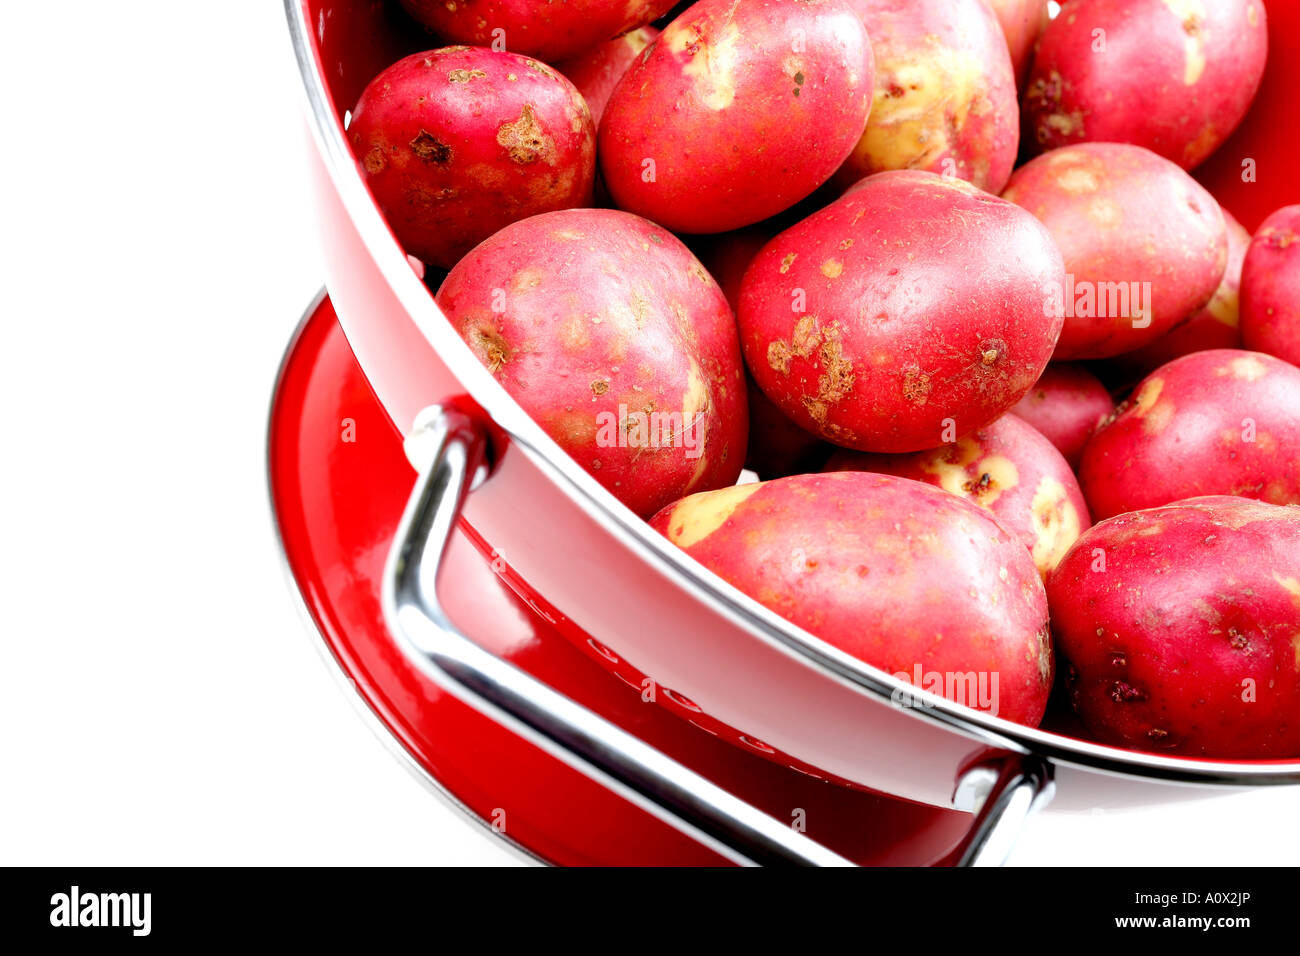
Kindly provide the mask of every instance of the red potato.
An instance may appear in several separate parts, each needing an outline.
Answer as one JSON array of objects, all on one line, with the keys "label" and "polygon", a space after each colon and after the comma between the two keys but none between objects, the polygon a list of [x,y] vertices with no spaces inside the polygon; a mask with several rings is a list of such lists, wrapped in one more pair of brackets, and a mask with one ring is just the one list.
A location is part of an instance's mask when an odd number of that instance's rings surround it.
[{"label": "red potato", "polygon": [[413,17],[440,36],[455,42],[508,50],[554,62],[578,55],[601,43],[648,24],[671,9],[676,0],[509,0],[401,0]]},{"label": "red potato", "polygon": [[451,47],[409,56],[385,70],[366,87],[354,111],[348,134],[365,180],[405,252],[440,268],[449,268],[469,250],[507,224],[540,213],[590,204],[595,172],[595,130],[584,98],[568,80],[538,61],[508,53],[468,47]]},{"label": "red potato", "polygon": [[1027,77],[1033,59],[1034,47],[1040,34],[1049,21],[1048,0],[988,0],[1006,38],[1018,83],[1022,84]]},{"label": "red potato", "polygon": [[1112,419],[1086,445],[1078,475],[1094,520],[1199,496],[1228,494],[1280,504],[1300,503],[1300,369],[1265,354],[1238,350],[1213,350],[1187,355],[1160,368],[1141,383],[1130,400],[1121,405]]},{"label": "red potato", "polygon": [[1054,363],[1049,365],[1033,388],[1010,411],[1027,422],[1051,442],[1073,469],[1077,468],[1084,448],[1088,441],[1101,425],[1115,410],[1115,403],[1106,387],[1090,372],[1081,366],[1064,363]]},{"label": "red potato", "polygon": [[[1035,727],[1043,716],[1054,673],[1043,586],[1026,549],[985,512],[966,501],[921,483],[885,475],[849,472],[794,477],[689,496],[654,516],[651,525],[696,560],[766,607],[844,652],[948,698]],[[899,703],[914,703],[909,693]]]},{"label": "red potato", "polygon": [[632,63],[659,34],[658,30],[650,25],[600,44],[569,60],[555,64],[555,68],[572,82],[585,98],[595,123],[598,128],[606,106],[615,88]]},{"label": "red potato", "polygon": [[1229,260],[1226,223],[1217,202],[1201,185],[1172,163],[1140,147],[1110,143],[1089,143],[1055,150],[1037,158],[1016,171],[1003,195],[1038,216],[1050,231],[1062,253],[1069,278],[1066,286],[1051,293],[1065,309],[1065,324],[1054,358],[1059,361],[1113,356],[1142,347],[1194,315],[1208,303],[1222,280]]},{"label": "red potato", "polygon": [[1082,142],[1120,142],[1143,146],[1189,170],[1197,166],[1227,139],[1245,115],[1262,79],[1267,53],[1267,31],[1264,5],[1258,0],[1068,0],[1040,37],[1024,105],[1027,136],[1045,150]]},{"label": "red potato", "polygon": [[838,451],[826,465],[825,471],[861,471],[893,475],[930,484],[966,499],[992,514],[1001,526],[1023,540],[1041,574],[1053,569],[1091,522],[1084,498],[1069,464],[1044,436],[1011,413],[949,445],[904,455],[885,455]]},{"label": "red potato", "polygon": [[861,136],[867,120],[874,72],[871,44],[858,18],[839,0],[700,0],[672,22],[627,72],[609,102],[598,138],[603,177],[617,205],[682,233],[721,233],[763,220],[800,201],[829,179]]},{"label": "red potato", "polygon": [[1065,280],[1061,257],[1045,228],[1030,214],[961,180],[918,171],[880,173],[824,209],[777,236],[756,256],[742,283],[739,319],[746,361],[758,385],[796,424],[834,443],[863,451],[898,453],[935,447],[990,423],[1022,398],[1044,370],[1061,328],[1061,317],[1044,314],[1043,287]]},{"label": "red potato", "polygon": [[1054,633],[1073,704],[1089,729],[1104,740],[1136,749],[1211,758],[1262,759],[1300,756],[1300,510],[1225,496],[1201,497],[1107,520],[1088,531],[1047,580]]},{"label": "red potato", "polygon": [[1293,364],[1300,364],[1300,205],[1292,205],[1279,210],[1267,218],[1251,242],[1245,258],[1241,283],[1241,332],[1245,348],[1268,353]]},{"label": "red potato", "polygon": [[745,458],[747,419],[744,375],[732,312],[717,285],[680,241],[649,221],[616,210],[569,210],[540,215],[507,227],[471,251],[447,276],[436,297],[443,311],[480,360],[532,418],[590,474],[640,516],[646,516],[686,493],[734,484]]},{"label": "red potato", "polygon": [[834,179],[842,190],[864,177],[885,170],[918,169],[957,176],[993,193],[1004,188],[1017,156],[1020,126],[1016,84],[1006,40],[985,0],[850,0],[850,5],[861,16],[871,38],[876,64],[876,77],[870,117],[865,132]]},{"label": "red potato", "polygon": [[[745,467],[764,480],[817,471],[831,454],[832,446],[795,424],[764,394],[751,377],[747,376],[750,429]],[[704,237],[696,244],[701,262],[715,279],[734,310],[738,309],[741,284],[746,270],[756,254],[778,231],[770,221],[727,233]]]},{"label": "red potato", "polygon": [[1192,317],[1143,348],[1115,357],[1115,365],[1138,379],[1176,358],[1198,351],[1225,348],[1242,348],[1242,336],[1239,323],[1240,290],[1244,258],[1251,239],[1250,233],[1226,210],[1222,209],[1228,231],[1228,264],[1219,286],[1208,303]]}]

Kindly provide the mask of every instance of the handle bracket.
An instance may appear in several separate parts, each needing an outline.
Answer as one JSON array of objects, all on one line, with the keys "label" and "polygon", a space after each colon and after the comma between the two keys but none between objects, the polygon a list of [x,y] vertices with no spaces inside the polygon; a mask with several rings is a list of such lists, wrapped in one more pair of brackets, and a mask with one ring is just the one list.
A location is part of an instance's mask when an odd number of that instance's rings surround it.
[{"label": "handle bracket", "polygon": [[[845,858],[749,804],[473,642],[451,621],[438,597],[438,579],[446,551],[466,497],[487,472],[488,446],[485,430],[464,410],[433,406],[421,412],[406,448],[420,473],[400,523],[384,578],[383,615],[403,652],[431,680],[558,759],[728,859],[742,865],[853,866]],[[1000,864],[1010,846],[1008,836],[1040,801],[1047,777],[1004,769],[991,782],[969,838],[953,854],[960,865],[982,865],[991,859]],[[966,774],[983,789],[984,781]]]}]

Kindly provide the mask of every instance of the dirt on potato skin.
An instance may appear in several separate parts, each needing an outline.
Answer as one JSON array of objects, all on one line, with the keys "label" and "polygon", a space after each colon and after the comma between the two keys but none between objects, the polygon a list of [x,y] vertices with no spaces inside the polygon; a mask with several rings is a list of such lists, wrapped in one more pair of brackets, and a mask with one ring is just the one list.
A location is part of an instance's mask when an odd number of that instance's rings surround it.
[{"label": "dirt on potato skin", "polygon": [[746,385],[733,314],[723,293],[681,242],[655,224],[617,210],[575,209],[544,214],[510,225],[477,247],[452,269],[437,293],[438,304],[482,364],[540,426],[593,477],[637,514],[647,516],[683,494],[734,484],[745,459],[748,428]]},{"label": "dirt on potato skin", "polygon": [[510,53],[466,47],[450,47],[410,56],[389,67],[369,84],[354,109],[347,134],[367,184],[405,251],[429,265],[446,270],[478,243],[507,224],[539,213],[589,204],[595,177],[595,128],[584,99],[572,84],[544,64]]},{"label": "dirt on potato skin", "polygon": [[[1042,373],[1063,319],[1043,314],[1043,285],[1063,281],[1063,265],[1045,229],[1028,212],[959,180],[917,171],[898,171],[871,176],[830,206],[777,236],[756,256],[742,282],[738,312],[743,346],[755,381],[794,423],[829,442],[860,450],[896,453],[935,447],[991,422],[1024,395]],[[965,261],[996,262],[997,284],[973,280]]]}]

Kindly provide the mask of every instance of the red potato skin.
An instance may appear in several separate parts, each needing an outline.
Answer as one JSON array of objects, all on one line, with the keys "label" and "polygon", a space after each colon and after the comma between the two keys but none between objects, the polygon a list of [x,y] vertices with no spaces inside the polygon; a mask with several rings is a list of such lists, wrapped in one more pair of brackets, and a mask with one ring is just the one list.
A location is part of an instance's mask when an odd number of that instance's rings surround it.
[{"label": "red potato skin", "polygon": [[673,21],[627,72],[609,102],[599,131],[599,152],[604,180],[617,205],[682,233],[718,233],[762,221],[806,197],[831,177],[861,136],[866,123],[874,74],[873,52],[865,28],[841,0],[700,0]]},{"label": "red potato skin", "polygon": [[958,176],[990,192],[1000,192],[1012,171],[1018,151],[1020,125],[1016,83],[1007,43],[998,22],[984,0],[848,0],[866,26],[875,53],[876,76],[871,113],[865,132],[833,180],[842,191],[861,178],[886,170],[917,169]]},{"label": "red potato skin", "polygon": [[[1030,211],[1046,225],[1060,249],[1073,283],[1062,292],[1067,315],[1054,358],[1058,361],[1109,357],[1134,350],[1154,341],[1207,305],[1223,278],[1228,264],[1227,225],[1217,201],[1198,183],[1172,163],[1140,147],[1111,143],[1089,143],[1059,149],[1034,159],[1016,171],[1002,196]],[[1108,289],[1118,282],[1138,293],[1129,296],[1128,309],[1118,297],[1112,305]],[[1150,316],[1140,314],[1146,288],[1149,292]]]},{"label": "red potato skin", "polygon": [[454,0],[400,0],[414,18],[438,35],[454,42],[486,47],[503,40],[506,49],[552,63],[576,56],[604,42],[650,23],[671,9],[676,0]]},{"label": "red potato skin", "polygon": [[555,68],[572,82],[585,98],[594,121],[598,129],[606,106],[615,88],[632,63],[660,33],[653,26],[646,26],[600,44],[571,59],[555,64]]},{"label": "red potato skin", "polygon": [[1033,59],[1034,47],[1041,33],[1049,21],[1048,0],[988,0],[1006,38],[1018,85],[1022,85],[1026,79]]},{"label": "red potato skin", "polygon": [[1044,314],[1043,286],[1065,280],[1060,255],[1043,226],[1029,214],[958,179],[917,171],[879,173],[824,209],[777,236],[755,257],[742,282],[739,319],[746,362],[758,385],[794,423],[836,444],[862,451],[900,453],[935,447],[990,423],[1022,398],[1042,373],[1060,332],[1061,318]]},{"label": "red potato skin", "polygon": [[[647,220],[614,210],[570,210],[540,215],[507,227],[469,253],[447,276],[437,295],[438,304],[480,360],[529,415],[604,487],[643,518],[684,494],[734,484],[744,461],[748,426],[744,376],[732,313],[716,284],[681,241]],[[680,422],[666,433],[671,440],[655,440],[646,428],[649,414],[680,414]],[[635,416],[648,416],[639,428]]]},{"label": "red potato skin", "polygon": [[1204,495],[1233,495],[1279,504],[1300,503],[1300,370],[1272,356],[1241,350],[1212,350],[1185,355],[1148,376],[1087,444],[1077,475],[1095,520]]},{"label": "red potato skin", "polygon": [[[1143,146],[1189,170],[1198,166],[1232,133],[1245,115],[1262,79],[1268,48],[1265,8],[1259,0],[1067,0],[1040,37],[1024,104],[1026,138],[1045,150],[1082,142],[1120,142]],[[1104,31],[1105,52],[1093,50],[1103,37],[1097,30]]]},{"label": "red potato skin", "polygon": [[998,716],[1036,727],[1043,716],[1054,672],[1043,585],[1025,547],[984,512],[967,501],[924,484],[887,475],[845,472],[836,474],[803,475],[688,497],[656,514],[650,524],[690,556],[772,611],[852,656],[891,673],[912,676],[916,671],[986,675],[989,689],[995,674],[999,691],[987,703],[996,704]]},{"label": "red potato skin", "polygon": [[1025,543],[1041,575],[1053,569],[1091,522],[1085,500],[1069,464],[1045,437],[1014,414],[1007,415],[951,444],[934,449],[903,455],[867,454],[838,450],[824,468],[827,472],[860,471],[894,475],[933,485],[974,503],[990,513],[1000,525]]},{"label": "red potato skin", "polygon": [[1263,759],[1300,756],[1300,508],[1275,506],[1233,497],[1211,495],[1103,521],[1087,532],[1046,581],[1053,627],[1072,703],[1090,731],[1105,741],[1135,749],[1208,758]]},{"label": "red potato skin", "polygon": [[595,131],[586,102],[570,82],[541,62],[514,54],[469,47],[449,47],[407,57],[385,70],[366,87],[354,111],[348,135],[365,180],[405,252],[440,268],[449,268],[473,247],[505,225],[536,214],[590,204],[595,172]]},{"label": "red potato skin", "polygon": [[[817,471],[831,454],[833,447],[794,423],[764,394],[751,377],[747,375],[747,386],[750,428],[745,467],[764,480]],[[754,257],[779,230],[770,221],[719,235],[703,237],[696,245],[701,262],[716,280],[734,311],[738,309],[743,277]]]},{"label": "red potato skin", "polygon": [[1065,363],[1050,364],[1033,388],[1011,409],[1012,413],[1024,420],[1050,441],[1073,469],[1078,467],[1084,447],[1100,426],[1115,411],[1115,403],[1106,387],[1090,372],[1081,366]]},{"label": "red potato skin", "polygon": [[1267,218],[1251,242],[1245,258],[1241,283],[1241,332],[1245,348],[1267,353],[1294,364],[1300,364],[1300,205],[1292,205],[1279,210]]},{"label": "red potato skin", "polygon": [[[1223,212],[1228,232],[1228,264],[1219,286],[1208,303],[1191,318],[1143,348],[1118,356],[1113,360],[1116,366],[1135,378],[1141,378],[1168,362],[1194,352],[1215,349],[1243,347],[1240,325],[1240,290],[1244,260],[1252,235],[1224,208]],[[1247,346],[1260,351],[1269,350]]]}]

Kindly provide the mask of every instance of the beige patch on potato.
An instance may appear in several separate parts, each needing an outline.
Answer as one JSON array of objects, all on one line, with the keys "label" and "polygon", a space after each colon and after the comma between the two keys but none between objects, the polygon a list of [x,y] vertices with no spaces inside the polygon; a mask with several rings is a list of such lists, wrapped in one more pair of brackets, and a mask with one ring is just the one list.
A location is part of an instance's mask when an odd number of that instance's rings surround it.
[{"label": "beige patch on potato", "polygon": [[888,54],[878,54],[878,72],[867,129],[854,151],[852,162],[859,168],[879,171],[930,167],[958,145],[954,142],[985,95],[983,63],[971,53],[954,49],[931,37],[926,49],[895,60],[887,68]]},{"label": "beige patch on potato", "polygon": [[[1142,420],[1144,431],[1149,434],[1159,433],[1167,426],[1175,411],[1175,405],[1167,399],[1161,400],[1165,381],[1161,378],[1151,378],[1146,381],[1132,400],[1132,414]],[[1118,408],[1115,414],[1116,419],[1122,412]]]},{"label": "beige patch on potato", "polygon": [[1214,320],[1230,328],[1238,328],[1240,323],[1240,305],[1239,290],[1233,287],[1226,280],[1220,287],[1205,308]]},{"label": "beige patch on potato", "polygon": [[1294,577],[1284,577],[1273,571],[1272,578],[1287,591],[1291,594],[1297,605],[1300,606],[1300,580]]},{"label": "beige patch on potato", "polygon": [[[1053,132],[1062,137],[1083,136],[1085,129],[1084,117],[1080,111],[1067,112],[1059,111],[1045,115],[1040,121],[1040,127],[1045,127],[1047,131]],[[1040,141],[1045,141],[1046,137],[1040,128]]]},{"label": "beige patch on potato", "polygon": [[554,166],[556,159],[555,141],[547,134],[531,104],[524,103],[519,120],[503,123],[498,129],[496,140],[506,151],[511,161],[521,165],[531,164],[539,160]]},{"label": "beige patch on potato", "polygon": [[1191,165],[1196,165],[1213,151],[1219,142],[1219,134],[1214,122],[1209,122],[1198,132],[1197,136],[1187,143],[1183,151],[1185,161]]},{"label": "beige patch on potato", "polygon": [[587,321],[581,315],[571,315],[560,327],[560,342],[567,351],[578,353],[585,351],[590,345],[590,338]]},{"label": "beige patch on potato", "polygon": [[1076,165],[1064,170],[1058,175],[1056,180],[1058,187],[1066,193],[1077,194],[1096,192],[1100,187],[1100,180],[1094,171],[1082,165]]},{"label": "beige patch on potato", "polygon": [[1231,360],[1227,365],[1215,371],[1218,376],[1225,376],[1229,375],[1237,379],[1251,382],[1259,380],[1268,374],[1268,368],[1263,362],[1252,356],[1244,356]]},{"label": "beige patch on potato", "polygon": [[501,331],[496,328],[489,320],[467,324],[463,336],[475,354],[491,373],[496,374],[512,357],[513,351]]},{"label": "beige patch on potato", "polygon": [[783,340],[776,340],[769,343],[767,354],[767,361],[771,368],[783,375],[788,375],[790,370],[790,364],[792,357],[792,352],[788,343]]},{"label": "beige patch on potato", "polygon": [[1088,215],[1091,220],[1101,227],[1112,227],[1118,223],[1122,217],[1121,209],[1115,201],[1104,197],[1096,197],[1088,205]]},{"label": "beige patch on potato", "polygon": [[825,277],[829,279],[837,279],[843,272],[844,267],[842,261],[835,259],[827,259],[821,263],[820,270]]},{"label": "beige patch on potato", "polygon": [[1208,37],[1205,24],[1208,17],[1204,3],[1200,0],[1161,0],[1164,4],[1179,21],[1184,33],[1184,48],[1185,64],[1183,81],[1185,86],[1191,86],[1198,82],[1204,73],[1206,65],[1206,44]]},{"label": "beige patch on potato", "polygon": [[1143,385],[1134,398],[1134,413],[1139,416],[1143,416],[1156,404],[1163,390],[1164,382],[1163,378],[1150,378]]},{"label": "beige patch on potato", "polygon": [[698,416],[706,412],[711,404],[707,386],[698,363],[692,357],[687,378],[687,386],[683,395],[682,408],[683,422],[689,422]]},{"label": "beige patch on potato", "polygon": [[740,30],[733,20],[739,0],[725,13],[725,22],[708,33],[701,29],[701,21],[685,25],[676,20],[663,31],[660,42],[673,54],[682,60],[681,74],[692,81],[695,93],[701,103],[710,110],[721,111],[732,105],[736,96],[738,67],[742,48]]},{"label": "beige patch on potato", "polygon": [[779,271],[782,274],[787,274],[792,265],[797,258],[797,253],[789,253],[783,259]]},{"label": "beige patch on potato", "polygon": [[967,481],[968,496],[978,504],[985,507],[990,507],[1001,497],[1002,493],[1019,486],[1019,475],[1017,467],[1010,459],[1000,455],[990,455],[979,461],[974,468],[980,477]]},{"label": "beige patch on potato", "polygon": [[969,499],[987,509],[1006,491],[1017,486],[1019,482],[1018,470],[1013,462],[1001,455],[990,455],[981,459],[982,446],[975,436],[967,436],[948,448],[939,450],[935,456],[920,466],[923,472],[937,478],[940,487],[952,494]]},{"label": "beige patch on potato", "polygon": [[836,331],[832,329],[824,336],[820,351],[820,357],[823,371],[818,380],[818,400],[828,406],[841,401],[851,393],[856,380],[853,363],[843,355],[841,343],[837,339]]},{"label": "beige patch on potato", "polygon": [[685,498],[676,505],[669,516],[667,538],[679,548],[686,549],[702,541],[720,528],[744,502],[763,486],[762,482],[734,486],[713,491],[695,494]]},{"label": "beige patch on potato", "polygon": [[537,267],[526,267],[516,272],[509,282],[509,289],[513,294],[519,295],[542,286],[545,276],[543,270]]},{"label": "beige patch on potato", "polygon": [[1067,489],[1060,481],[1050,476],[1044,476],[1038,485],[1031,503],[1031,525],[1035,535],[1035,542],[1030,551],[1040,574],[1045,575],[1054,569],[1080,536],[1082,532],[1080,515],[1069,499]]},{"label": "beige patch on potato", "polygon": [[711,463],[707,450],[708,436],[704,423],[713,407],[712,397],[700,368],[696,361],[691,358],[687,386],[683,397],[682,410],[683,429],[694,429],[696,443],[694,447],[698,455],[695,468],[691,478],[687,485],[688,490],[696,486],[703,478]]}]

